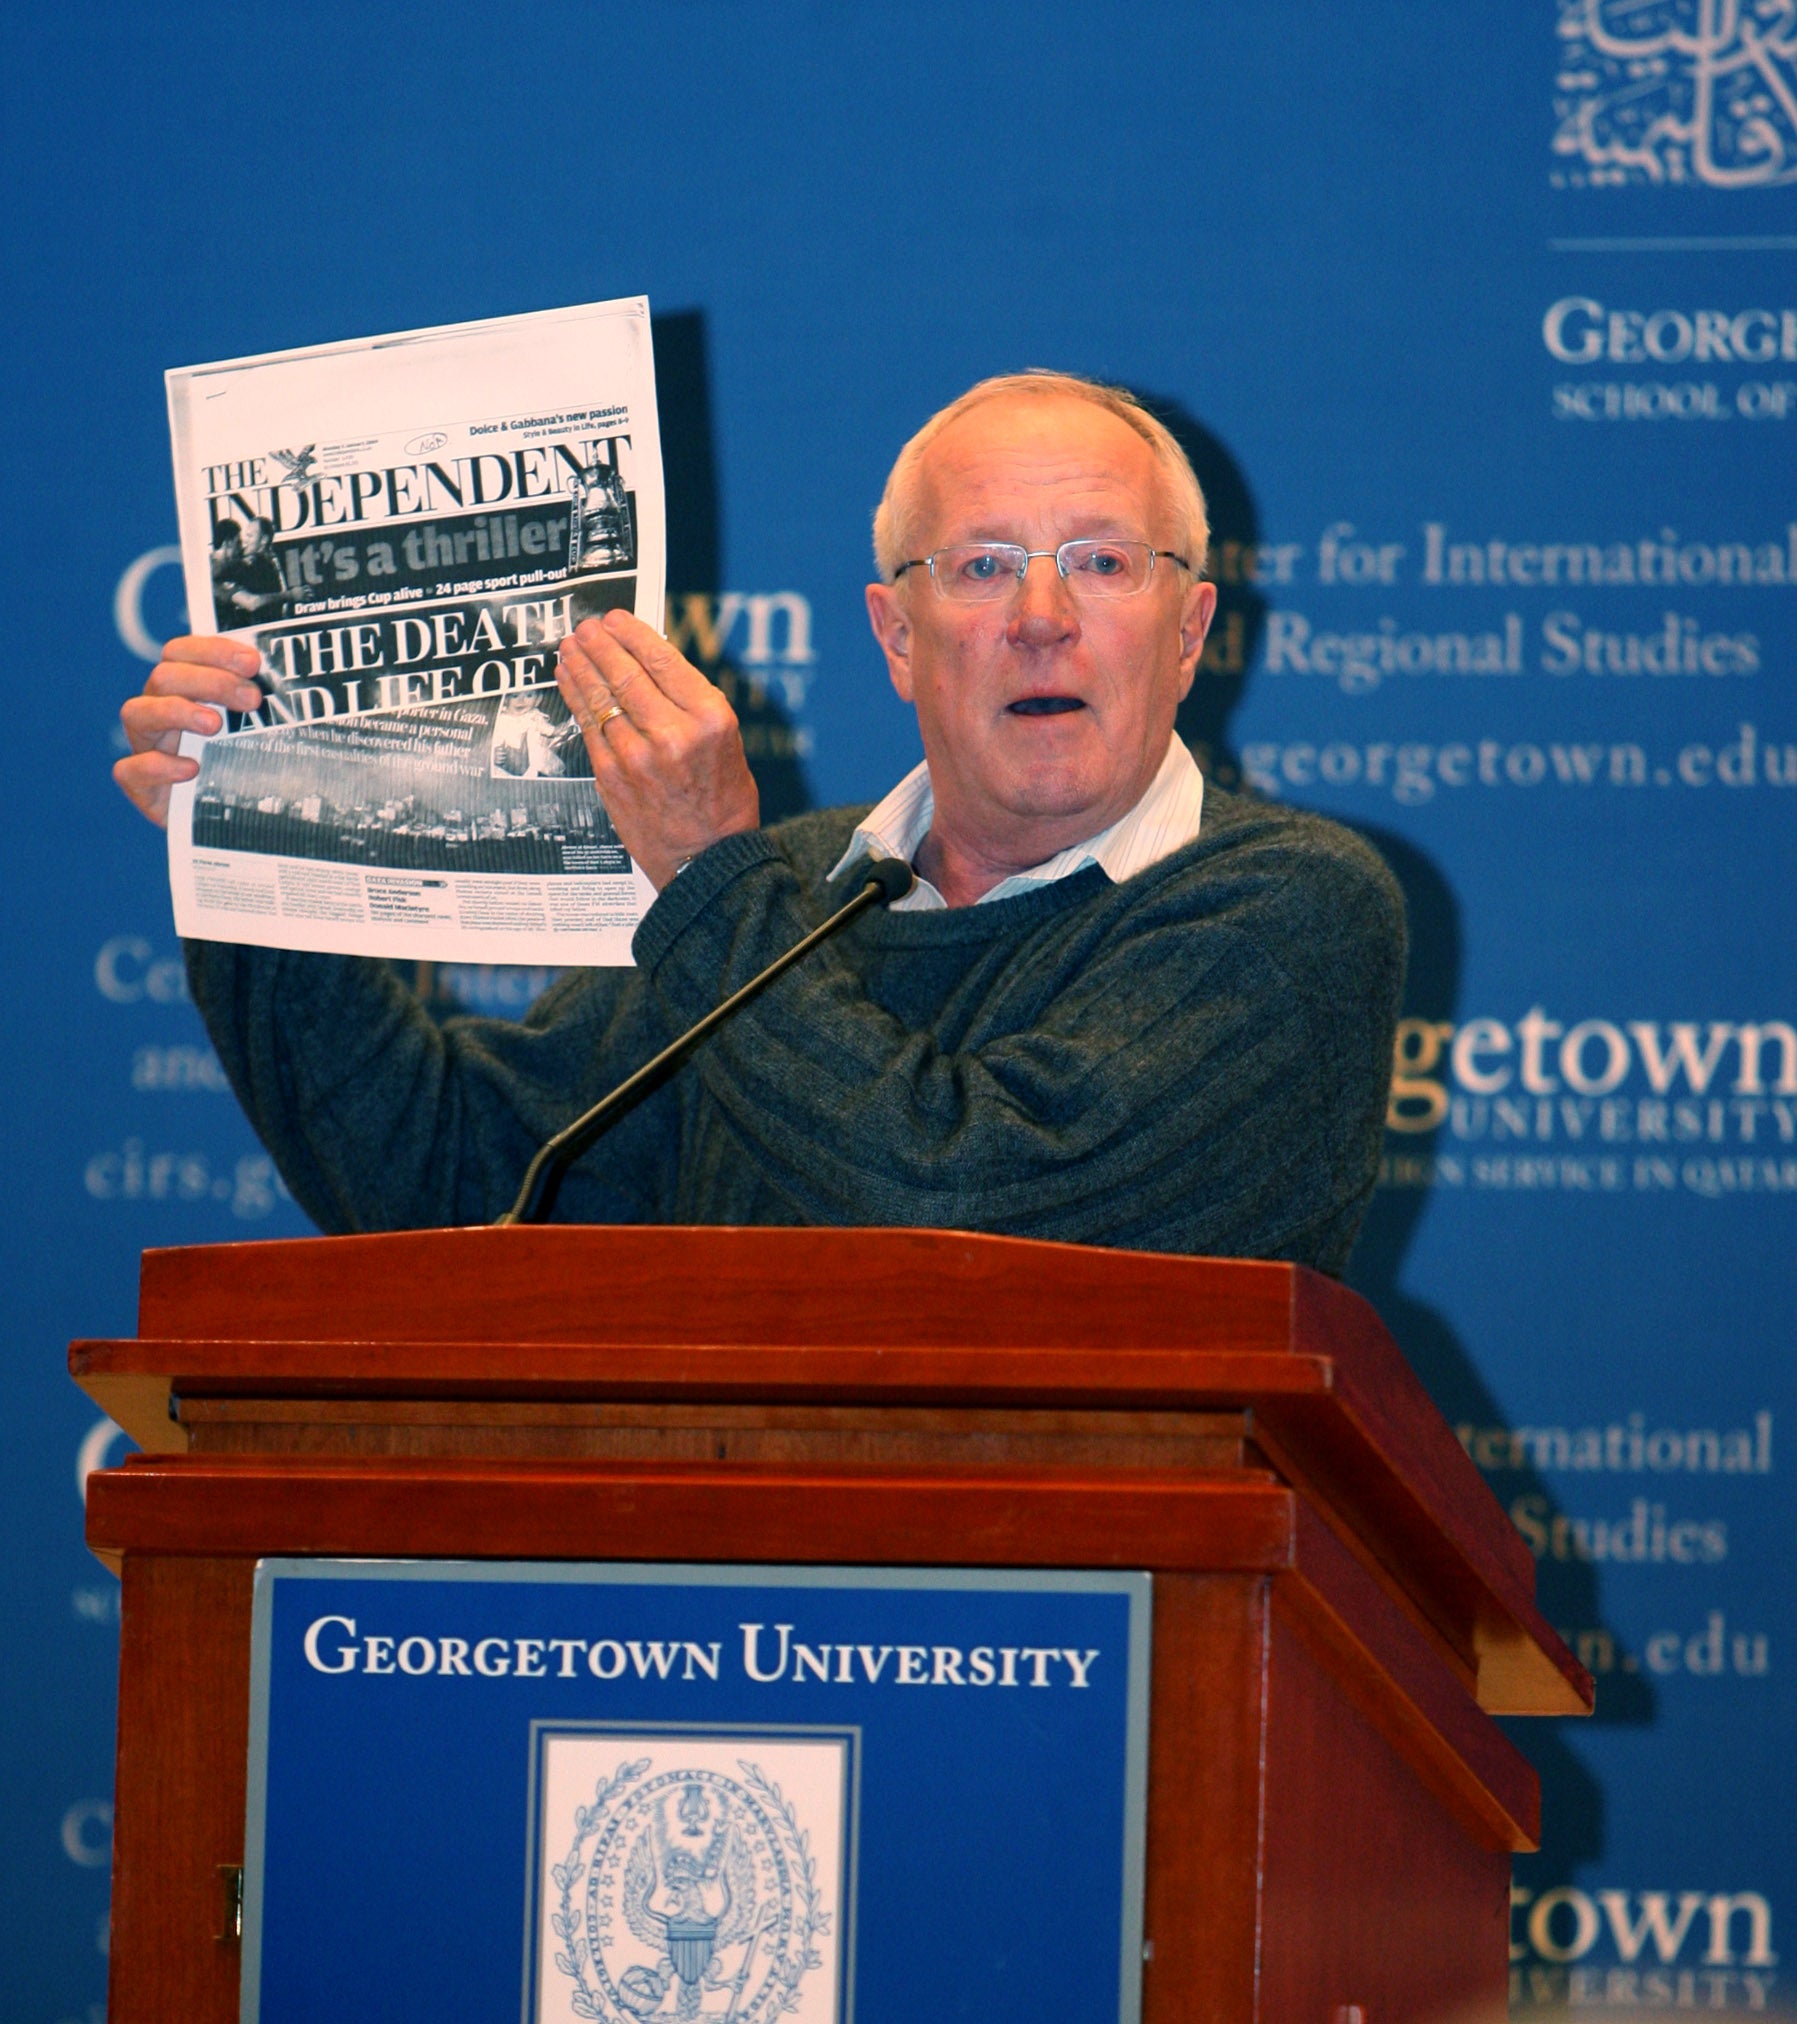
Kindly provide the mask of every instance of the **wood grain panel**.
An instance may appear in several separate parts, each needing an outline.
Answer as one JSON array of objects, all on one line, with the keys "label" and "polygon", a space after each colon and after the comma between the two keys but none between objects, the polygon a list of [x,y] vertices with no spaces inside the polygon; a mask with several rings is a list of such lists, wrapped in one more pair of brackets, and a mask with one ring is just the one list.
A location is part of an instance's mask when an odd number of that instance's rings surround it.
[{"label": "wood grain panel", "polygon": [[1468,1832],[1518,1853],[1538,1847],[1540,1827],[1539,1782],[1533,1769],[1488,1713],[1475,1703],[1462,1672],[1312,1508],[1299,1504],[1296,1567],[1279,1580],[1281,1603],[1301,1618],[1318,1647],[1328,1648],[1336,1681],[1395,1745],[1445,1805],[1457,1811]]},{"label": "wood grain panel", "polygon": [[1206,1566],[1269,1568],[1290,1560],[1293,1514],[1290,1495],[1265,1478],[1139,1472],[1125,1479],[1076,1471],[854,1473],[640,1465],[522,1464],[184,1456],[138,1458],[89,1479],[88,1542],[100,1553],[448,1556],[1085,1567]]},{"label": "wood grain panel", "polygon": [[1343,1689],[1330,1656],[1319,1648],[1275,1585],[1270,1623],[1260,2017],[1270,2024],[1330,2019],[1357,2005],[1371,2024],[1502,2024],[1507,1996],[1509,1851],[1465,1831],[1455,1810],[1444,1808],[1384,1732]]},{"label": "wood grain panel", "polygon": [[130,1558],[123,1572],[118,1754],[115,1790],[114,1871],[108,2024],[233,2024],[238,2015],[240,1949],[233,1938],[221,1936],[220,1866],[243,1863],[253,1560],[209,1558]]},{"label": "wood grain panel", "polygon": [[1271,1351],[1133,1348],[1029,1350],[962,1343],[895,1350],[862,1342],[827,1343],[670,1341],[657,1344],[555,1341],[496,1346],[489,1342],[305,1338],[264,1343],[248,1337],[193,1340],[148,1338],[75,1341],[70,1350],[70,1375],[104,1407],[151,1418],[142,1445],[155,1447],[169,1399],[220,1397],[798,1402],[1168,1411],[1232,1407],[1257,1392],[1327,1394],[1333,1379],[1328,1359]]},{"label": "wood grain panel", "polygon": [[185,1398],[181,1416],[194,1454],[311,1454],[830,1464],[866,1467],[1008,1463],[1211,1470],[1242,1465],[1246,1415],[1070,1412],[732,1405],[380,1401]]},{"label": "wood grain panel", "polygon": [[1263,1674],[1268,1585],[1262,1577],[1157,1574],[1154,1597],[1144,1989],[1144,2024],[1256,2024],[1260,1830],[1263,1742]]}]

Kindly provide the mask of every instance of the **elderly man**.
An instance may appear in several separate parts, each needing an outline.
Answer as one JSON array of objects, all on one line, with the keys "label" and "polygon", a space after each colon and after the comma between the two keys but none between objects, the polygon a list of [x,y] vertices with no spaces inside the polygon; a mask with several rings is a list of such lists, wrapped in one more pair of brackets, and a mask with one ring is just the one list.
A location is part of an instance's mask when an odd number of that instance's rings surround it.
[{"label": "elderly man", "polygon": [[[735,718],[719,692],[649,627],[618,611],[564,640],[557,680],[582,730],[607,813],[660,894],[635,936],[636,969],[569,975],[519,1025],[472,1018],[437,1027],[384,964],[202,944],[188,951],[193,989],[234,1085],[299,1200],[327,1230],[484,1221],[506,1206],[535,1147],[842,903],[868,855],[912,859],[920,882],[892,911],[866,916],[757,999],[570,1169],[556,1203],[567,1220],[951,1226],[1148,1249],[1278,1257],[1340,1270],[1373,1188],[1403,961],[1402,905],[1377,857],[1333,825],[1207,788],[1173,729],[1214,609],[1202,493],[1172,436],[1124,393],[1059,374],[987,380],[933,418],[899,455],[874,523],[879,577],[866,602],[896,690],[917,712],[926,761],[871,811],[824,811],[764,831]],[[249,655],[228,640],[178,640],[124,715],[133,753],[116,768],[124,789],[155,820],[194,764],[174,754],[181,729],[216,730],[218,705],[249,707]]]}]

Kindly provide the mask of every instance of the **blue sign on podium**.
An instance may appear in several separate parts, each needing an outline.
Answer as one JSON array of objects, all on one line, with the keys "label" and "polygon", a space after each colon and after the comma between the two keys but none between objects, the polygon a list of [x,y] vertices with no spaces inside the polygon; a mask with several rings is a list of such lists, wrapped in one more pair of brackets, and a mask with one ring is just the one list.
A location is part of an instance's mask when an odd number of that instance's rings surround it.
[{"label": "blue sign on podium", "polygon": [[901,2018],[1139,2017],[1151,1578],[1113,1573],[270,1560],[258,1567],[254,1615],[242,2016],[246,2024],[345,2016],[522,2017],[524,2024],[709,2019],[721,2024],[897,2024]]}]

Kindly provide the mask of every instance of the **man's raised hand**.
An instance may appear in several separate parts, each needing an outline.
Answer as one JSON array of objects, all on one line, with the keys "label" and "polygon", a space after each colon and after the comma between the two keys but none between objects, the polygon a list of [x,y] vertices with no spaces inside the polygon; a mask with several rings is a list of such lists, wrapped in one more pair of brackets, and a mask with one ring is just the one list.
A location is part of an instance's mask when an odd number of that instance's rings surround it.
[{"label": "man's raised hand", "polygon": [[128,797],[150,821],[166,828],[171,787],[198,775],[199,761],[179,754],[180,736],[189,730],[207,736],[223,728],[223,710],[251,711],[264,701],[262,688],[252,679],[261,663],[256,647],[226,637],[181,637],[167,643],[142,692],[122,705],[121,717],[131,754],[114,764],[114,778]]},{"label": "man's raised hand", "polygon": [[[734,713],[715,686],[647,625],[624,611],[584,621],[562,644],[557,680],[592,759],[598,791],[622,841],[659,890],[679,866],[724,836],[758,826],[759,802]],[[254,711],[265,698],[254,677],[261,662],[254,646],[223,637],[187,636],[169,642],[141,692],[120,711],[131,753],[113,767],[120,788],[150,821],[166,827],[170,788],[197,775],[199,762],[178,752],[183,732],[211,735],[222,729],[224,710]]]},{"label": "man's raised hand", "polygon": [[587,620],[561,642],[557,684],[581,729],[602,802],[625,846],[659,891],[671,880],[679,866],[725,836],[759,826],[759,802],[736,717],[719,690],[647,624],[621,609]]}]

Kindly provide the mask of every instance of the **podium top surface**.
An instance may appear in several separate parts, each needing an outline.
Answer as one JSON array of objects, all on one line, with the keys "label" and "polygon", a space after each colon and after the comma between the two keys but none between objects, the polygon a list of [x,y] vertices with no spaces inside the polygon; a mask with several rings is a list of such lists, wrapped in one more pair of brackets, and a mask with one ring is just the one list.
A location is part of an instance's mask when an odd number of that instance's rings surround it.
[{"label": "podium top surface", "polygon": [[790,1228],[537,1226],[424,1231],[150,1250],[142,1258],[139,1327],[142,1337],[279,1341],[338,1336],[349,1319],[367,1339],[621,1344],[712,1343],[1044,1348],[1287,1346],[1298,1286],[1363,1307],[1357,1298],[1319,1275],[1285,1264],[1138,1253],[952,1231]]},{"label": "podium top surface", "polygon": [[71,1374],[143,1447],[168,1451],[186,1445],[175,1407],[181,1398],[752,1401],[781,1404],[1153,1411],[1236,1409],[1364,1530],[1429,1537],[1443,1580],[1474,1587],[1535,1653],[1527,1699],[1572,1713],[1589,1704],[1589,1682],[1533,1608],[1534,1561],[1370,1305],[1336,1282],[1289,1264],[1134,1253],[968,1233],[907,1230],[546,1226],[424,1231],[157,1250],[143,1255],[138,1338],[72,1344]]}]

